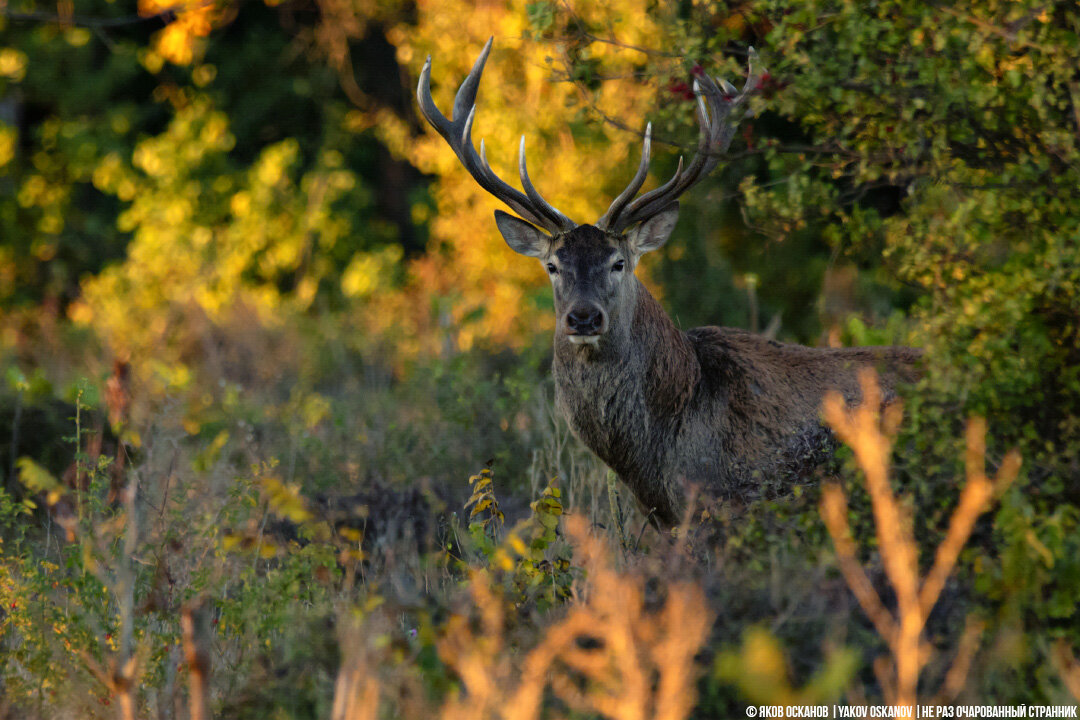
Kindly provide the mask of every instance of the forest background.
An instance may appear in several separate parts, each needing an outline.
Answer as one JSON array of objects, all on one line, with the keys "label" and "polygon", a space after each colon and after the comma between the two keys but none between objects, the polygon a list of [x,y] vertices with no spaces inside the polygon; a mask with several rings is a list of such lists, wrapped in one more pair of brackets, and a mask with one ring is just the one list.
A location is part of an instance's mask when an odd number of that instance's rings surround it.
[{"label": "forest background", "polygon": [[[857,442],[820,479],[765,479],[762,498],[701,508],[694,549],[655,532],[551,409],[552,292],[539,265],[511,254],[491,221],[496,205],[415,113],[414,84],[429,53],[435,99],[445,109],[488,36],[495,36],[473,129],[501,176],[511,178],[518,137],[526,135],[532,177],[552,203],[577,220],[597,218],[634,172],[646,121],[655,127],[654,178],[662,182],[696,143],[692,78],[702,70],[740,84],[753,45],[769,71],[721,168],[686,197],[674,238],[638,270],[682,328],[719,323],[811,345],[903,344],[925,348],[925,376],[905,393],[903,422],[885,418],[910,570],[930,568],[953,537],[949,518],[984,453],[992,474],[1014,448],[1023,460],[1017,478],[989,499],[926,621],[918,694],[981,703],[1068,702],[1080,684],[1080,411],[1080,11],[1073,2],[784,0],[560,3],[366,0],[0,1],[0,668],[3,711],[14,717],[181,717],[201,701],[214,717],[329,717],[354,696],[353,712],[513,717],[514,667],[580,613],[622,613],[594,606],[606,586],[641,600],[627,626],[646,668],[604,670],[568,654],[534,700],[547,716],[667,717],[741,715],[747,702],[903,700],[903,658],[851,564],[860,562],[884,609],[905,605],[890,558],[881,494],[865,490]],[[856,554],[828,524],[831,488],[842,488]],[[590,521],[577,533],[562,514]]]}]

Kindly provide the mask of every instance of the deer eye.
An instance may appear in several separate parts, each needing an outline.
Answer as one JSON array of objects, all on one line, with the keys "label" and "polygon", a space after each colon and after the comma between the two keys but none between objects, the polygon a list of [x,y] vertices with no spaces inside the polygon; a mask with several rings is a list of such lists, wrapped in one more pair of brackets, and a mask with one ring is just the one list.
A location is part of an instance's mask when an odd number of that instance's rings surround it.
[{"label": "deer eye", "polygon": [[625,266],[625,260],[619,260],[614,263],[611,269],[612,272],[620,272],[624,270]]},{"label": "deer eye", "polygon": [[546,267],[548,272],[553,275],[558,274],[558,270],[553,263],[547,263]]}]

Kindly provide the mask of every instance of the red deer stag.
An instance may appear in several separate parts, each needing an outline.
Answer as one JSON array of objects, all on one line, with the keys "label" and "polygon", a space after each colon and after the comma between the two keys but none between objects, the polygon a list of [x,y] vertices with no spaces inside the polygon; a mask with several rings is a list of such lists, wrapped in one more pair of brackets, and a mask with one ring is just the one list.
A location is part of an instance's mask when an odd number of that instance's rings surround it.
[{"label": "red deer stag", "polygon": [[814,463],[831,442],[818,417],[824,393],[836,389],[852,400],[858,397],[857,370],[866,366],[878,366],[886,386],[911,376],[919,351],[898,347],[820,349],[780,343],[737,329],[709,326],[681,332],[633,272],[642,255],[663,246],[677,221],[678,197],[710,173],[728,147],[736,127],[730,118],[757,86],[762,74],[752,51],[748,80],[741,92],[702,73],[695,85],[700,137],[695,157],[663,185],[634,199],[648,175],[652,125],[646,129],[640,165],[634,178],[595,224],[577,224],[543,199],[528,177],[523,136],[519,154],[520,192],[493,173],[481,142],[478,154],[471,138],[478,84],[492,44],[490,39],[455,96],[452,121],[437,109],[430,92],[431,58],[423,67],[417,93],[422,114],[448,143],[478,184],[525,220],[497,210],[494,219],[507,244],[516,252],[539,259],[551,279],[557,320],[553,366],[557,404],[576,436],[618,474],[643,506],[662,526],[680,522],[691,482],[710,494],[729,496],[760,484],[763,478]]}]

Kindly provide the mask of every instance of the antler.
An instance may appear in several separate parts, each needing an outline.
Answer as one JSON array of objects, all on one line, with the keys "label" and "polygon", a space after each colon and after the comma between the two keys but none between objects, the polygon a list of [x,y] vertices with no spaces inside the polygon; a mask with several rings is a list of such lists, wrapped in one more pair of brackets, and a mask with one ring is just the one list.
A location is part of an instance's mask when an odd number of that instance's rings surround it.
[{"label": "antler", "polygon": [[647,126],[639,169],[628,186],[616,199],[596,224],[598,228],[617,234],[629,226],[646,219],[667,207],[685,192],[711,172],[729,146],[734,135],[736,124],[728,121],[732,111],[746,103],[751,93],[757,89],[764,74],[755,50],[751,47],[749,51],[749,72],[741,93],[723,79],[719,84],[703,72],[694,83],[694,91],[697,98],[697,114],[700,130],[698,146],[694,157],[688,166],[684,168],[681,156],[675,174],[667,183],[631,201],[643,184],[648,174],[651,142],[651,123]]},{"label": "antler", "polygon": [[428,121],[447,142],[465,167],[481,187],[506,204],[523,218],[555,234],[573,229],[577,224],[547,202],[534,187],[527,174],[525,152],[525,139],[522,135],[519,153],[519,175],[525,194],[512,187],[496,175],[487,162],[483,139],[478,156],[471,139],[471,131],[476,109],[475,100],[483,69],[493,43],[491,37],[455,96],[452,121],[447,119],[436,106],[430,93],[431,56],[428,57],[419,80],[417,96],[422,113]]}]

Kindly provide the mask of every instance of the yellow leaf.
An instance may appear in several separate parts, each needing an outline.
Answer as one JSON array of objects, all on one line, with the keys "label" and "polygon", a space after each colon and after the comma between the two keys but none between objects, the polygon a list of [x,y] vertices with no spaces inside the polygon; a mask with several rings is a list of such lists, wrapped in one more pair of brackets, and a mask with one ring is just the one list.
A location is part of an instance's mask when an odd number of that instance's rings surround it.
[{"label": "yellow leaf", "polygon": [[491,498],[486,498],[478,503],[475,507],[470,514],[470,518],[473,517],[487,508],[491,506],[492,502]]},{"label": "yellow leaf", "polygon": [[96,573],[99,566],[95,557],[94,557],[92,545],[88,542],[82,544],[82,559],[84,568],[89,572]]},{"label": "yellow leaf", "polygon": [[514,565],[513,561],[508,554],[502,548],[496,550],[494,558],[496,565],[505,571],[509,571],[513,569]]},{"label": "yellow leaf", "polygon": [[524,542],[516,535],[513,534],[509,536],[508,541],[512,549],[520,555],[524,556],[528,554],[528,550]]},{"label": "yellow leaf", "polygon": [[15,462],[19,472],[19,480],[30,490],[35,493],[46,492],[63,492],[64,488],[49,471],[28,457],[21,457]]},{"label": "yellow leaf", "polygon": [[338,533],[347,540],[358,543],[362,541],[363,537],[362,531],[349,527],[345,526],[338,529]]}]

